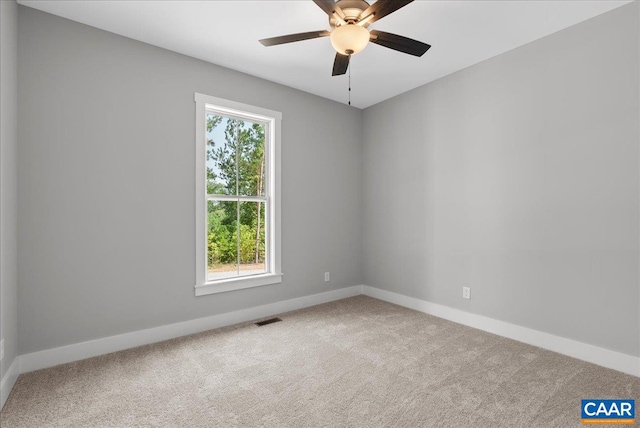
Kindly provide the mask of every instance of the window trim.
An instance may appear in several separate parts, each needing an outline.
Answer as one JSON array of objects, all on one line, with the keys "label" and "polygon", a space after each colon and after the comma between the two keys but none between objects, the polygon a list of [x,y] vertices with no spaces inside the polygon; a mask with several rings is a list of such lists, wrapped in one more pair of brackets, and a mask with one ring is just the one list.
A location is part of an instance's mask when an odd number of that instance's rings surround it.
[{"label": "window trim", "polygon": [[[195,295],[200,296],[278,283],[282,282],[281,259],[281,207],[280,203],[281,181],[280,161],[281,157],[281,127],[282,113],[241,103],[198,93],[194,93],[194,99],[196,107],[195,122],[196,129],[195,138],[195,242],[196,246],[195,277]],[[267,239],[270,269],[269,273],[239,277],[227,278],[214,281],[207,281],[207,220],[206,211],[207,207],[206,140],[206,111],[209,108],[245,119],[251,119],[269,123],[270,141],[271,146],[267,152],[271,168],[267,168],[269,175],[267,179],[269,203],[269,212],[266,216],[270,230]]]}]

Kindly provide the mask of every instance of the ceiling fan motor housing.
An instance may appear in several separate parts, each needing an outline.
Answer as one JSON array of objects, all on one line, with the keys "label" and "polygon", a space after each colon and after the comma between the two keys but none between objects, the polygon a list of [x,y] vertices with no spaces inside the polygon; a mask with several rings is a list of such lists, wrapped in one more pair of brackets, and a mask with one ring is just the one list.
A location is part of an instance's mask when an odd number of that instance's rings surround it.
[{"label": "ceiling fan motor housing", "polygon": [[[349,22],[350,21],[356,22],[361,13],[365,10],[370,6],[366,1],[362,0],[340,0],[335,4],[342,10],[345,15],[345,21]],[[339,25],[339,23],[335,16],[329,16],[329,22],[332,29]],[[366,23],[362,26],[368,27],[369,23]]]}]

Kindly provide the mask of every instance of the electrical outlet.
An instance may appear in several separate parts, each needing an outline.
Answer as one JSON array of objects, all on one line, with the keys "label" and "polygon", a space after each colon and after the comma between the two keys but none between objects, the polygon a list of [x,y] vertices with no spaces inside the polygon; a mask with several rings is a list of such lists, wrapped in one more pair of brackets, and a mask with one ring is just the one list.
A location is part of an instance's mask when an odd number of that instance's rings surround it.
[{"label": "electrical outlet", "polygon": [[470,299],[470,287],[463,287],[463,293],[462,297],[465,299]]},{"label": "electrical outlet", "polygon": [[329,282],[330,280],[330,272],[325,272],[324,275],[324,280],[325,282]]},{"label": "electrical outlet", "polygon": [[4,339],[2,340],[0,340],[0,360],[3,360],[4,358]]}]

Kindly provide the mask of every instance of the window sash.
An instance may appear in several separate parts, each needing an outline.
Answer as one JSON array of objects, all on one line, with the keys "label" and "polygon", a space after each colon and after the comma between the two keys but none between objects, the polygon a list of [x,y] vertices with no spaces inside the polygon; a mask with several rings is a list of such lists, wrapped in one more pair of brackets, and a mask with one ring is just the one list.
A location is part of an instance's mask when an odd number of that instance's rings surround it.
[{"label": "window sash", "polygon": [[[249,274],[243,275],[239,272],[241,263],[237,262],[237,270],[238,274],[231,278],[239,278],[273,273],[275,269],[270,249],[272,240],[270,223],[271,217],[271,211],[269,203],[269,198],[271,186],[271,145],[271,129],[272,119],[268,120],[241,112],[237,113],[217,108],[207,105],[205,109],[205,118],[209,115],[238,120],[243,122],[256,123],[264,126],[264,149],[265,166],[264,177],[265,183],[263,196],[216,194],[206,194],[206,201],[218,201],[243,202],[259,202],[264,203],[265,215],[265,223],[263,226],[265,230],[265,271],[258,274]],[[205,274],[205,279],[207,283],[222,283],[230,278],[209,279],[208,264],[207,262],[207,270]],[[239,229],[236,237],[238,252],[240,247]],[[208,259],[208,247],[204,255]],[[206,142],[204,150],[206,151],[208,142]],[[206,216],[207,226],[208,231],[208,216]],[[240,254],[236,254],[239,261]],[[239,224],[239,218],[237,220]]]},{"label": "window sash", "polygon": [[[239,225],[239,204],[242,202],[260,202],[264,204],[264,221],[263,225],[265,232],[265,236],[264,261],[265,267],[264,271],[257,273],[250,273],[242,274],[241,267],[244,264],[239,262],[240,254],[237,254],[237,275],[224,278],[214,279],[209,279],[208,262],[206,264],[205,281],[210,284],[221,283],[234,279],[249,277],[253,276],[266,275],[275,273],[275,263],[272,263],[272,255],[270,249],[270,243],[273,238],[269,219],[270,213],[269,197],[240,196],[220,194],[207,194],[207,201],[221,201],[238,202],[238,208],[236,220]],[[239,228],[236,237],[237,241],[236,243],[238,252],[241,244],[239,236]],[[208,261],[208,248],[205,253],[205,257]],[[208,225],[208,216],[206,216],[207,227]]]}]

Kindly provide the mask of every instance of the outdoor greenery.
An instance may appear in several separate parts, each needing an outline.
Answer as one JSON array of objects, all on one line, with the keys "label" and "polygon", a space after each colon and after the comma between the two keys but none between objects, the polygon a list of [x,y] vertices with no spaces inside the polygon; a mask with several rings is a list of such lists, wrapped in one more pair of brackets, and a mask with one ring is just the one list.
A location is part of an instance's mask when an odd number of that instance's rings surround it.
[{"label": "outdoor greenery", "polygon": [[[207,119],[208,142],[207,147],[207,194],[215,195],[263,196],[265,185],[265,154],[264,150],[265,132],[265,125],[208,114]],[[265,204],[261,202],[208,200],[208,264],[210,268],[225,265],[265,263]],[[224,129],[224,138],[215,138],[222,135],[221,129]]]}]

